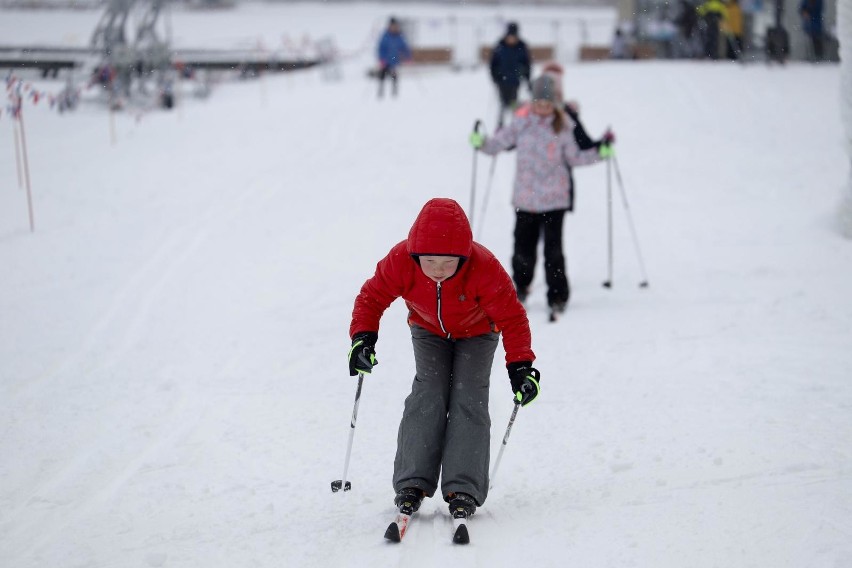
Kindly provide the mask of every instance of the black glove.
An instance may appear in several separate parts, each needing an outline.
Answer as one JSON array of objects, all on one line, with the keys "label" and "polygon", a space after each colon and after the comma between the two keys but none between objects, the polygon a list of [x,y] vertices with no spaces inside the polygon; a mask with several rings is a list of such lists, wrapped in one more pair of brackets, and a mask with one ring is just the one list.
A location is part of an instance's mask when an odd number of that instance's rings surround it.
[{"label": "black glove", "polygon": [[516,403],[525,406],[537,398],[540,391],[539,383],[540,379],[540,375],[539,371],[532,367],[531,361],[523,361],[508,364],[507,368],[515,398]]},{"label": "black glove", "polygon": [[373,366],[378,364],[375,354],[375,347],[378,337],[377,332],[359,332],[354,335],[352,339],[352,344],[348,354],[350,376],[354,376],[360,373],[370,374]]}]

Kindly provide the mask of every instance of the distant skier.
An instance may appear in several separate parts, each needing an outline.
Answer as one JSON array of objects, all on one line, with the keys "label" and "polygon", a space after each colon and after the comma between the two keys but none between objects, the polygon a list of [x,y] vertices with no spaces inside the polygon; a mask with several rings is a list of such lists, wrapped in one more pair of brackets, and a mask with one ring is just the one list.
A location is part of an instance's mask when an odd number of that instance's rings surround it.
[{"label": "distant skier", "polygon": [[621,60],[628,59],[632,59],[632,49],[627,36],[621,28],[616,28],[612,42],[610,53],[611,59]]},{"label": "distant skier", "polygon": [[813,60],[817,62],[822,61],[823,57],[823,39],[824,34],[823,27],[823,0],[801,0],[798,7],[798,12],[802,19],[802,30],[810,38],[813,55]]},{"label": "distant skier", "polygon": [[520,38],[518,23],[510,22],[507,26],[505,34],[500,40],[493,50],[490,59],[490,74],[497,88],[500,101],[500,112],[498,120],[498,126],[502,126],[505,113],[513,111],[517,103],[519,89],[523,80],[529,85],[531,74],[531,57],[526,43]]},{"label": "distant skier", "polygon": [[[586,150],[592,148],[599,148],[604,145],[615,144],[615,134],[608,129],[600,139],[593,139],[588,133],[579,117],[580,107],[576,100],[565,100],[562,87],[564,71],[563,67],[555,62],[548,62],[542,68],[542,73],[554,77],[557,100],[565,101],[562,107],[563,112],[573,121],[574,126],[572,132],[576,143],[580,150]],[[569,201],[567,211],[572,212],[575,204],[576,186],[573,176],[573,168],[566,164],[569,172]],[[515,114],[524,114],[528,112],[523,105]]]},{"label": "distant skier", "polygon": [[725,18],[721,23],[721,31],[726,41],[724,49],[727,59],[737,60],[742,58],[744,45],[743,38],[744,28],[743,11],[738,0],[726,0],[725,4],[726,8],[726,14]]},{"label": "distant skier", "polygon": [[482,245],[473,241],[470,225],[462,207],[452,199],[438,198],[426,202],[413,224],[406,240],[400,242],[377,264],[375,274],[365,282],[355,300],[350,330],[352,344],[349,353],[349,374],[370,373],[376,363],[375,350],[381,316],[396,298],[403,297],[407,306],[416,372],[411,392],[406,399],[399,430],[393,478],[395,503],[406,516],[418,510],[424,497],[431,497],[439,488],[452,513],[468,517],[485,502],[488,493],[490,441],[489,386],[493,358],[501,332],[510,383],[518,404],[527,405],[539,394],[539,372],[532,367],[535,356],[531,348],[531,334],[525,310],[518,301],[511,280],[498,259]]},{"label": "distant skier", "polygon": [[720,30],[721,24],[727,16],[727,9],[722,0],[707,0],[698,6],[697,13],[701,18],[701,22],[703,25],[703,35],[704,57],[717,61],[720,57]]},{"label": "distant skier", "polygon": [[676,56],[680,57],[693,58],[697,52],[695,45],[696,30],[698,27],[698,17],[696,9],[691,0],[680,0],[680,7],[678,15],[674,19],[673,23],[677,26],[679,33],[678,37],[675,41],[676,51]]},{"label": "distant skier", "polygon": [[[615,142],[615,134],[609,130],[599,139],[593,139],[586,130],[579,116],[579,103],[575,100],[566,100],[562,106],[562,110],[573,122],[572,134],[580,150],[586,150],[592,148],[599,148],[603,145],[610,145]],[[565,101],[562,86],[564,71],[563,67],[557,62],[548,62],[543,65],[542,74],[552,76],[555,82],[556,100]],[[569,195],[567,211],[572,213],[575,204],[576,186],[573,176],[573,169],[570,165],[566,164],[569,174]],[[530,101],[520,105],[515,111],[514,116],[527,116],[530,111]]]},{"label": "distant skier", "polygon": [[379,84],[378,97],[383,98],[384,82],[386,78],[390,77],[392,84],[392,95],[396,96],[398,92],[398,75],[397,68],[402,62],[410,60],[412,56],[411,51],[403,34],[398,19],[391,17],[387,27],[380,39],[378,46],[379,72],[378,76]]},{"label": "distant skier", "polygon": [[[558,87],[552,74],[543,74],[534,81],[532,87],[532,103],[507,126],[488,138],[477,132],[470,134],[470,142],[473,147],[491,155],[517,147],[517,162],[512,201],[516,214],[512,263],[513,275],[518,297],[522,302],[526,300],[535,269],[538,242],[544,236],[544,263],[547,286],[547,299],[552,319],[565,310],[570,297],[570,287],[567,276],[562,241],[564,215],[570,204],[572,167],[593,164],[612,154],[610,143],[581,150],[574,136],[575,123],[563,111]],[[614,139],[611,134],[605,137],[610,142]]]}]

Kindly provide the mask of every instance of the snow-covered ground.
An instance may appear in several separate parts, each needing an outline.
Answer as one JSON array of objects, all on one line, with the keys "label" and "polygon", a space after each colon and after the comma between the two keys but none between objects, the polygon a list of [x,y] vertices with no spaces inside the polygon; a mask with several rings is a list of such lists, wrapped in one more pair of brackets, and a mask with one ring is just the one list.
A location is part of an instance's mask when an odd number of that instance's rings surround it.
[{"label": "snow-covered ground", "polygon": [[[307,568],[465,565],[483,567],[848,568],[852,560],[852,246],[838,236],[833,214],[849,172],[839,118],[838,68],[659,62],[568,65],[564,89],[581,103],[586,126],[597,135],[610,124],[617,134],[618,160],[651,284],[640,291],[641,274],[617,186],[613,185],[615,231],[614,288],[606,290],[606,165],[577,169],[578,207],[567,220],[565,237],[573,294],[569,311],[559,324],[547,324],[542,278],[537,277],[529,308],[543,389],[540,400],[520,412],[490,497],[471,522],[472,545],[451,545],[451,523],[441,500],[426,501],[402,546],[381,539],[393,512],[391,478],[396,430],[413,372],[410,341],[399,302],[385,316],[378,346],[379,365],[363,389],[350,470],[353,491],[332,495],[328,484],[341,477],[355,387],[345,362],[352,300],[378,259],[402,237],[426,199],[443,195],[470,204],[473,154],[465,140],[475,118],[493,128],[496,105],[486,71],[406,70],[399,99],[379,101],[364,74],[371,52],[347,62],[342,81],[324,81],[319,70],[219,86],[205,102],[187,97],[175,111],[115,115],[113,144],[108,113],[92,101],[63,116],[29,103],[24,108],[36,227],[29,232],[25,191],[17,184],[13,127],[4,111],[0,122],[0,565],[5,568],[298,566]],[[490,158],[478,157],[476,233],[508,265],[513,219],[509,198],[515,156],[501,155],[485,207]],[[323,22],[351,50],[365,37],[350,22],[373,22],[399,6],[330,6]],[[492,379],[492,457],[496,454],[513,405],[499,350]],[[221,25],[253,15],[259,29],[271,28],[262,6],[242,6],[236,11],[203,15]],[[298,4],[276,25],[299,34],[312,11]],[[31,13],[6,12],[0,20],[3,33],[39,22]],[[86,36],[85,25],[66,32]]]}]

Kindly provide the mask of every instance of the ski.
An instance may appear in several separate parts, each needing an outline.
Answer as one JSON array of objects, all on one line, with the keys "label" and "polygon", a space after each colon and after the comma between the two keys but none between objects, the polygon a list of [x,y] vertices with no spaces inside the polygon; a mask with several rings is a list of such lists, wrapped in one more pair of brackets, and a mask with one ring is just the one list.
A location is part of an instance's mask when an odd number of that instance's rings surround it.
[{"label": "ski", "polygon": [[399,543],[406,534],[411,515],[400,512],[397,515],[394,521],[389,525],[384,534],[384,538],[392,542]]},{"label": "ski", "polygon": [[[406,534],[412,516],[400,512],[392,523],[390,523],[385,532],[384,537],[388,541],[396,543],[400,543]],[[469,533],[466,523],[467,521],[466,517],[453,517],[453,542],[457,544],[469,544],[470,540]]]},{"label": "ski", "polygon": [[454,528],[453,537],[453,542],[457,544],[468,544],[470,541],[467,525],[467,519],[476,511],[476,501],[471,495],[464,493],[451,493],[449,496],[449,506]]},{"label": "ski", "polygon": [[412,516],[419,508],[424,495],[423,490],[412,488],[406,488],[398,493],[394,501],[398,508],[398,512],[395,519],[387,528],[384,536],[388,541],[399,543],[404,537],[407,531],[408,525]]},{"label": "ski", "polygon": [[457,544],[467,544],[470,542],[469,533],[466,524],[467,518],[464,516],[458,516],[454,515],[453,520],[454,533],[453,534],[453,542]]}]

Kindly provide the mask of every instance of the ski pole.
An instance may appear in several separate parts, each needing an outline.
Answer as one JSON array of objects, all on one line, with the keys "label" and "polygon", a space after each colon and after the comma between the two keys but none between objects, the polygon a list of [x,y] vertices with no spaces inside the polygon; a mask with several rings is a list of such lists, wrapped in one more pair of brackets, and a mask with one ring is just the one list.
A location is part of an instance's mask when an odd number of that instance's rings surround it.
[{"label": "ski pole", "polygon": [[[473,148],[473,155],[472,179],[471,188],[471,202],[469,212],[470,219],[469,220],[471,227],[473,227],[474,219],[475,197],[477,166],[477,160],[478,148]],[[474,124],[473,132],[478,133],[481,124],[481,120],[477,119]]]},{"label": "ski pole", "polygon": [[337,492],[341,490],[348,491],[351,489],[351,482],[347,481],[347,477],[350,459],[351,451],[353,443],[359,403],[362,390],[364,375],[363,373],[359,373],[354,405],[350,425],[350,430],[347,450],[345,458],[343,476],[341,480],[336,480],[331,482],[331,488],[332,492]]},{"label": "ski pole", "polygon": [[487,207],[496,167],[497,155],[494,155],[492,159],[486,184],[484,197],[483,200],[482,211],[480,225],[478,228],[476,240],[479,241],[480,239],[484,224]]},{"label": "ski pole", "polygon": [[613,235],[612,212],[612,158],[607,159],[607,227],[608,249],[608,276],[606,281],[602,285],[606,288],[612,288],[613,272]]},{"label": "ski pole", "polygon": [[642,280],[639,285],[640,288],[645,288],[649,286],[642,255],[637,234],[630,210],[620,171],[616,157],[613,155],[611,159],[614,165],[619,188],[633,241],[642,276]]},{"label": "ski pole", "polygon": [[489,489],[493,488],[494,480],[500,464],[506,446],[521,403],[515,402],[513,411],[506,429],[500,449],[493,468],[490,475],[490,480]]}]

